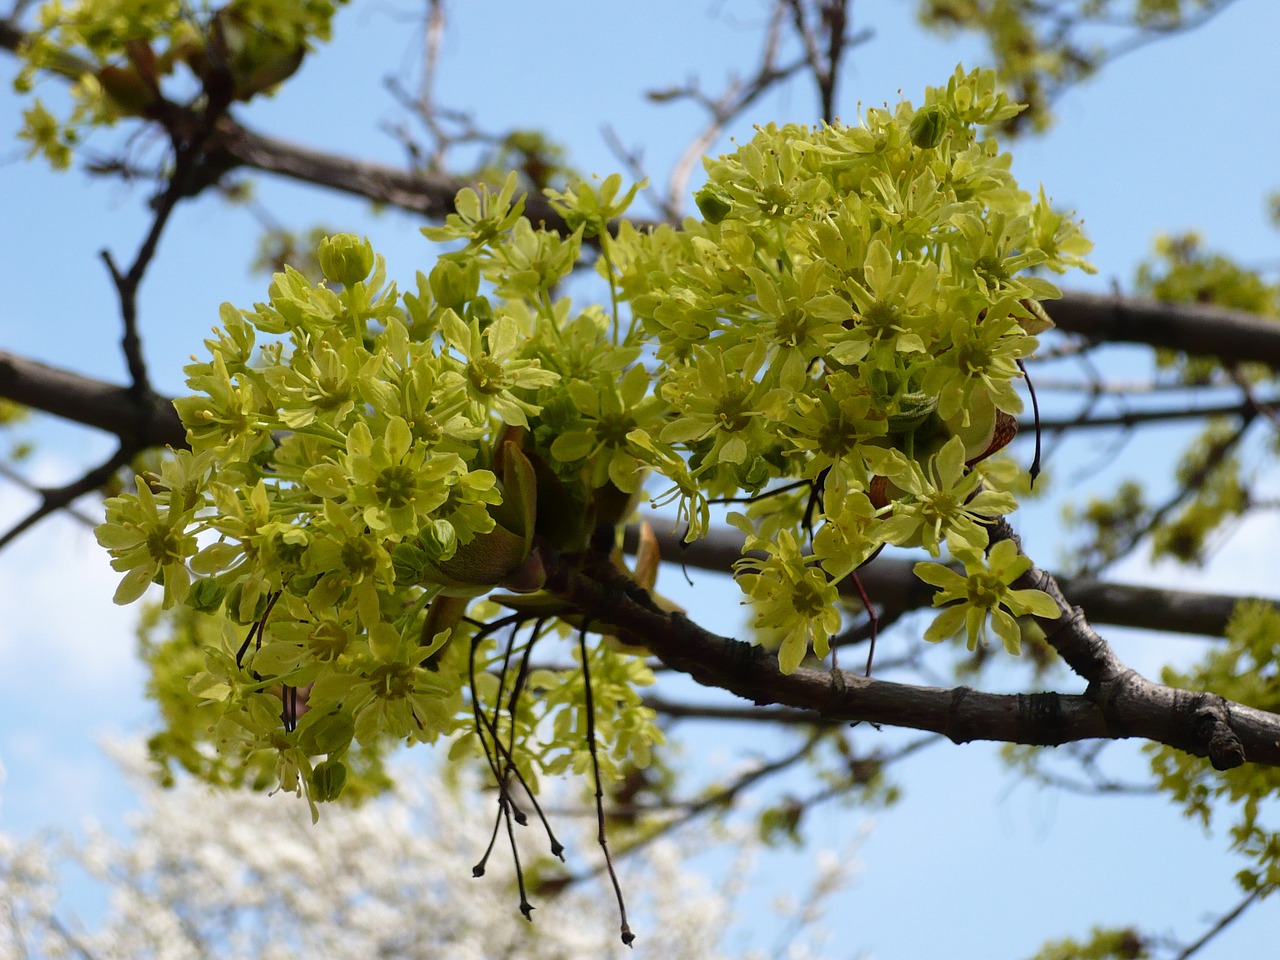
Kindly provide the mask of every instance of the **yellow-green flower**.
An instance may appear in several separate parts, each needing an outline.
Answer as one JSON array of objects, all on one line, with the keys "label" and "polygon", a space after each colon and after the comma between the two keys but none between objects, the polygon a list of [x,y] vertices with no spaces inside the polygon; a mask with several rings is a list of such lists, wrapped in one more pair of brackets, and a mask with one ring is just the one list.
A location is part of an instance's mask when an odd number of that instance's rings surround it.
[{"label": "yellow-green flower", "polygon": [[766,558],[744,557],[735,563],[735,577],[755,610],[753,624],[762,646],[778,650],[779,666],[784,675],[795,671],[811,647],[818,657],[825,657],[829,651],[829,638],[840,629],[837,588],[812,557],[801,556],[798,543],[788,530],[781,531],[773,544],[750,535],[750,524],[740,515],[732,515],[729,519],[749,534],[746,549],[766,549]]},{"label": "yellow-green flower", "polygon": [[459,191],[455,198],[454,208],[457,212],[448,214],[444,226],[422,228],[422,233],[429,239],[436,241],[466,239],[473,247],[489,243],[514,226],[521,217],[525,204],[525,196],[521,196],[512,203],[519,181],[514,171],[509,174],[500,192],[495,197],[485,185],[481,185],[479,193],[469,187]]},{"label": "yellow-green flower", "polygon": [[551,453],[556,459],[569,463],[590,458],[588,482],[594,490],[611,481],[622,491],[632,494],[638,490],[644,475],[643,453],[629,437],[639,429],[647,434],[660,432],[668,407],[659,397],[646,396],[650,376],[641,364],[631,367],[619,380],[604,374],[590,384],[577,380],[566,384],[566,391],[581,417],[573,429],[564,431],[551,443]]},{"label": "yellow-green flower", "polygon": [[384,434],[376,443],[365,421],[358,421],[347,438],[346,468],[351,480],[349,500],[363,509],[363,519],[371,529],[399,539],[413,537],[420,527],[448,498],[445,478],[451,474],[464,472],[465,464],[455,453],[432,453],[424,444],[414,442],[404,418],[392,417]]},{"label": "yellow-green flower", "polygon": [[555,383],[560,377],[555,372],[542,369],[539,359],[526,359],[522,354],[526,339],[514,318],[506,315],[499,316],[482,332],[478,321],[474,319],[468,325],[452,311],[446,311],[441,323],[445,341],[465,358],[461,377],[464,388],[470,399],[511,426],[528,426],[527,416],[538,413],[537,405],[519,397],[514,391],[532,390]]},{"label": "yellow-green flower", "polygon": [[166,608],[185,599],[190,583],[186,560],[197,552],[196,538],[186,531],[193,520],[193,511],[173,512],[153,494],[143,478],[137,477],[137,495],[113,497],[107,501],[107,520],[96,528],[95,535],[99,543],[112,554],[112,568],[125,573],[113,596],[115,604],[126,604],[139,598],[158,575],[164,586],[163,604]]},{"label": "yellow-green flower", "polygon": [[923,353],[927,348],[921,334],[927,330],[930,319],[930,304],[936,302],[938,294],[938,269],[934,263],[896,262],[884,240],[878,237],[869,244],[864,268],[865,286],[852,277],[845,281],[845,291],[854,302],[856,311],[845,334],[832,349],[831,355],[837,362],[848,364],[862,359],[871,351],[882,351],[887,355],[873,358],[879,363],[886,363],[897,353]]},{"label": "yellow-green flower", "polygon": [[1032,565],[1030,559],[1020,553],[1012,540],[1002,540],[994,546],[987,557],[974,551],[959,555],[965,566],[964,576],[941,564],[930,562],[917,563],[914,568],[916,577],[939,588],[933,599],[933,606],[949,605],[935,619],[923,637],[930,642],[937,642],[966,631],[968,649],[974,649],[979,642],[986,646],[988,618],[1007,650],[1016,655],[1021,651],[1021,632],[1015,616],[1031,615],[1054,620],[1061,614],[1058,605],[1046,592],[1034,589],[1011,590],[1010,585]]},{"label": "yellow-green flower", "polygon": [[977,490],[982,480],[979,474],[965,469],[965,446],[959,437],[952,437],[931,460],[927,468],[893,450],[872,450],[867,462],[873,470],[893,482],[904,493],[893,503],[893,515],[883,524],[882,535],[886,542],[901,546],[919,545],[936,557],[944,540],[953,554],[965,550],[981,552],[989,540],[983,522],[1016,510],[1016,500],[1008,492]]},{"label": "yellow-green flower", "polygon": [[695,443],[709,441],[710,450],[701,458],[704,469],[723,463],[744,465],[756,452],[770,448],[769,424],[783,419],[791,392],[780,389],[769,389],[755,377],[764,359],[763,350],[714,352],[700,347],[695,353],[695,365],[680,368],[662,390],[662,396],[682,414],[662,430],[660,440],[669,443]]}]

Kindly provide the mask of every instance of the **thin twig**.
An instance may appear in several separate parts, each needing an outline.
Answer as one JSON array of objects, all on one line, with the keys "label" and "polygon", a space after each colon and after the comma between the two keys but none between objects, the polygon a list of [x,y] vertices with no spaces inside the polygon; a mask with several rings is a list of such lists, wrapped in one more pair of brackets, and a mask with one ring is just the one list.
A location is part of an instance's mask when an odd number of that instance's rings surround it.
[{"label": "thin twig", "polygon": [[0,550],[5,547],[23,533],[45,518],[69,505],[79,497],[100,488],[123,466],[131,460],[137,450],[122,445],[105,461],[97,467],[89,471],[76,481],[62,487],[37,490],[42,500],[38,507],[0,536]]},{"label": "thin twig", "polygon": [[1256,888],[1245,897],[1233,908],[1219,918],[1199,939],[1187,947],[1174,958],[1174,960],[1187,960],[1201,949],[1237,919],[1255,902],[1265,893],[1271,891],[1271,887],[1264,885]]}]

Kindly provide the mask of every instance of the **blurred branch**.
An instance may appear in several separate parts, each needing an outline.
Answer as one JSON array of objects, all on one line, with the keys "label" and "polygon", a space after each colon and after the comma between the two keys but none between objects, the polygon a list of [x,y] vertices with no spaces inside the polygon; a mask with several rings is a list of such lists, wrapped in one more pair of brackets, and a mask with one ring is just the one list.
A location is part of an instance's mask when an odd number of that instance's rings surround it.
[{"label": "blurred branch", "polygon": [[[663,803],[661,809],[665,811],[676,810],[676,815],[654,826],[641,836],[624,844],[619,851],[619,857],[637,853],[662,837],[704,815],[731,807],[739,795],[767,778],[787,770],[810,755],[823,738],[823,730],[813,729],[798,747],[773,760],[761,763],[743,772],[727,785],[711,789],[701,797],[681,802]],[[593,868],[579,873],[549,879],[546,883],[555,890],[602,874],[606,866],[602,863]],[[646,807],[638,810],[615,810],[614,815],[655,812],[654,808]]]},{"label": "blurred branch", "polygon": [[[436,219],[442,219],[454,210],[454,199],[459,190],[475,184],[443,173],[409,171],[378,163],[360,161],[316,150],[253,132],[232,120],[225,119],[219,126],[213,146],[241,165],[371,200]],[[532,223],[559,232],[568,232],[565,222],[544,197],[530,194],[526,200],[525,214]]]},{"label": "blurred branch", "polygon": [[[1171,304],[1135,298],[1068,292],[1048,309],[1060,330],[1104,342],[1136,343],[1218,358],[1226,362],[1258,362],[1280,370],[1280,325],[1247,313],[1204,304]],[[453,211],[454,196],[470,183],[442,173],[418,172],[323,152],[251,131],[230,116],[222,116],[204,147],[204,168],[226,170],[242,166],[316,185],[437,219]],[[713,116],[733,116],[778,77],[788,75],[808,63],[804,59],[756,78],[713,112]],[[563,233],[568,228],[546,199],[533,194],[527,198],[526,214],[532,222]],[[0,47],[14,51],[26,36],[15,21],[0,18]],[[657,94],[660,99],[697,95],[689,88]],[[860,35],[846,39],[850,44],[861,39]]]},{"label": "blurred branch", "polygon": [[[1083,577],[1057,579],[1063,591],[1088,610],[1093,622],[1167,632],[1220,637],[1237,603],[1245,597],[1155,588],[1104,581]],[[911,610],[931,606],[935,589],[916,578],[913,571],[915,560],[882,555],[858,571],[859,578],[877,606],[889,611]],[[656,532],[662,557],[668,562],[726,574],[741,555],[742,535],[727,528],[715,528],[704,539],[685,545],[674,532]],[[623,549],[633,552],[639,540],[636,527],[627,529]],[[847,588],[844,595],[856,599],[856,593]],[[1266,600],[1279,606],[1280,601]]]},{"label": "blurred branch", "polygon": [[654,696],[646,696],[643,701],[644,705],[665,716],[675,719],[695,719],[719,721],[761,721],[785,725],[823,726],[834,724],[807,711],[782,708],[732,707],[685,703]]},{"label": "blurred branch", "polygon": [[1162,504],[1144,517],[1141,524],[1109,538],[1106,551],[1084,565],[1078,572],[1078,576],[1093,576],[1130,553],[1136,545],[1158,528],[1170,514],[1196,495],[1209,480],[1213,473],[1242,442],[1249,429],[1258,416],[1258,408],[1250,404],[1239,425],[1229,436],[1214,441],[1205,452],[1200,463]]},{"label": "blurred branch", "polygon": [[[1041,418],[1040,425],[1043,432],[1063,432],[1081,429],[1110,428],[1129,428],[1145,424],[1230,416],[1244,416],[1255,410],[1272,407],[1280,403],[1280,398],[1251,398],[1247,396],[1244,400],[1223,403],[1211,406],[1181,406],[1150,410],[1132,411],[1111,415],[1091,415],[1057,419]],[[1020,424],[1020,429],[1031,430],[1034,425],[1029,422]]]},{"label": "blurred branch", "polygon": [[1215,357],[1225,362],[1256,362],[1280,370],[1280,324],[1245,312],[1206,304],[1181,304],[1113,295],[1102,295],[1073,292],[1046,306],[1058,329],[1108,343],[1132,343],[1180,351],[1194,355]]},{"label": "blurred branch", "polygon": [[1256,902],[1265,894],[1275,888],[1265,884],[1256,888],[1247,895],[1233,908],[1224,914],[1206,931],[1204,935],[1177,954],[1174,960],[1186,960],[1196,954],[1214,938],[1242,915],[1252,904]]},{"label": "blurred branch", "polygon": [[117,471],[131,460],[136,451],[122,444],[111,457],[70,484],[56,488],[41,488],[35,491],[41,496],[41,502],[37,508],[0,536],[0,550],[42,520],[69,505],[76,499],[103,486]]}]

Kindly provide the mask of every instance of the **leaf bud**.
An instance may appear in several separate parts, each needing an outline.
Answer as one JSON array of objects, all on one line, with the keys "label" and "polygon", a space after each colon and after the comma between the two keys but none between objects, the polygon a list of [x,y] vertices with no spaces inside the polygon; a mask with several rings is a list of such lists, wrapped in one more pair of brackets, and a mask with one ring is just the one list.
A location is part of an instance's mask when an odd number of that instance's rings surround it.
[{"label": "leaf bud", "polygon": [[712,224],[719,224],[727,217],[732,210],[732,203],[720,188],[713,184],[707,183],[695,195],[695,202],[706,221]]},{"label": "leaf bud", "polygon": [[909,136],[913,144],[922,149],[934,149],[941,143],[947,131],[948,119],[945,110],[937,105],[925,107],[917,111],[909,126]]},{"label": "leaf bud", "polygon": [[391,547],[391,556],[396,585],[419,583],[423,580],[428,562],[427,555],[421,548],[410,542],[403,541]]},{"label": "leaf bud", "polygon": [[245,581],[242,579],[232,586],[227,595],[227,613],[234,622],[242,624],[254,623],[265,615],[268,600],[265,593],[259,593],[255,599],[252,610],[242,610]]},{"label": "leaf bud", "polygon": [[898,401],[898,411],[888,416],[887,428],[890,435],[910,432],[923,425],[937,407],[937,398],[924,393],[917,392],[905,394]]},{"label": "leaf bud", "polygon": [[422,548],[431,562],[439,563],[449,560],[457,552],[458,542],[457,534],[452,524],[442,519],[436,519],[422,526],[419,538]]},{"label": "leaf bud", "polygon": [[370,242],[353,234],[338,234],[321,240],[318,250],[318,259],[324,276],[331,281],[349,286],[366,279],[372,270],[375,262],[374,252]]}]

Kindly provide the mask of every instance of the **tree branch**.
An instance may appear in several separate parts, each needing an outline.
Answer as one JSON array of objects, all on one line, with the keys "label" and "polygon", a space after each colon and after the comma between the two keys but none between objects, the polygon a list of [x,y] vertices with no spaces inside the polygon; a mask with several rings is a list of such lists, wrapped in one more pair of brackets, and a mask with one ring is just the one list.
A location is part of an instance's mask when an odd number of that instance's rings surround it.
[{"label": "tree branch", "polygon": [[[1070,292],[1051,306],[1049,312],[1060,330],[1083,335],[1097,341],[1135,343],[1219,358],[1225,362],[1257,362],[1280,370],[1280,325],[1244,312],[1204,304],[1168,304],[1151,300]],[[244,166],[342,192],[437,219],[452,211],[454,195],[469,182],[443,174],[410,172],[395,167],[338,156],[252,132],[229,116],[221,117],[204,151],[211,165]],[[563,220],[543,197],[529,196],[525,211],[531,221],[563,233],[568,230]],[[26,37],[16,21],[0,18],[0,47],[14,52]],[[78,74],[69,67],[65,76],[74,79]]]},{"label": "tree branch", "polygon": [[[186,432],[169,398],[153,394],[143,400],[151,409],[142,413],[129,388],[96,380],[0,350],[0,396],[61,418],[112,433],[132,448],[171,446],[177,450],[186,447]],[[1085,578],[1064,578],[1059,581],[1065,592],[1088,610],[1094,622],[1193,635],[1221,636],[1233,609],[1243,597],[1187,591],[1166,590]],[[916,609],[930,605],[933,591],[912,574],[913,560],[882,556],[859,571],[859,577],[877,605],[890,612]],[[675,533],[657,532],[661,555],[667,561],[727,574],[741,554],[742,537],[725,527],[692,544],[683,544]],[[635,527],[628,529],[624,544],[632,552],[638,541]]]},{"label": "tree branch", "polygon": [[137,447],[186,446],[185,430],[169,398],[150,393],[139,399],[130,388],[100,381],[0,350],[0,397],[73,422],[97,428],[116,435],[124,442]]},{"label": "tree branch", "polygon": [[[209,147],[211,152],[220,151],[240,165],[360,197],[435,219],[442,219],[454,210],[454,199],[459,190],[475,184],[468,180],[438,173],[409,171],[377,163],[360,161],[316,150],[253,132],[229,118],[222,118]],[[526,197],[525,215],[532,223],[560,233],[570,232],[564,220],[544,196],[532,194]]]},{"label": "tree branch", "polygon": [[1047,305],[1049,314],[1059,329],[1100,341],[1132,343],[1180,351],[1193,355],[1212,356],[1226,362],[1257,362],[1275,369],[1280,368],[1280,323],[1262,319],[1252,314],[1208,304],[1182,304],[1135,298],[1072,292]]}]

